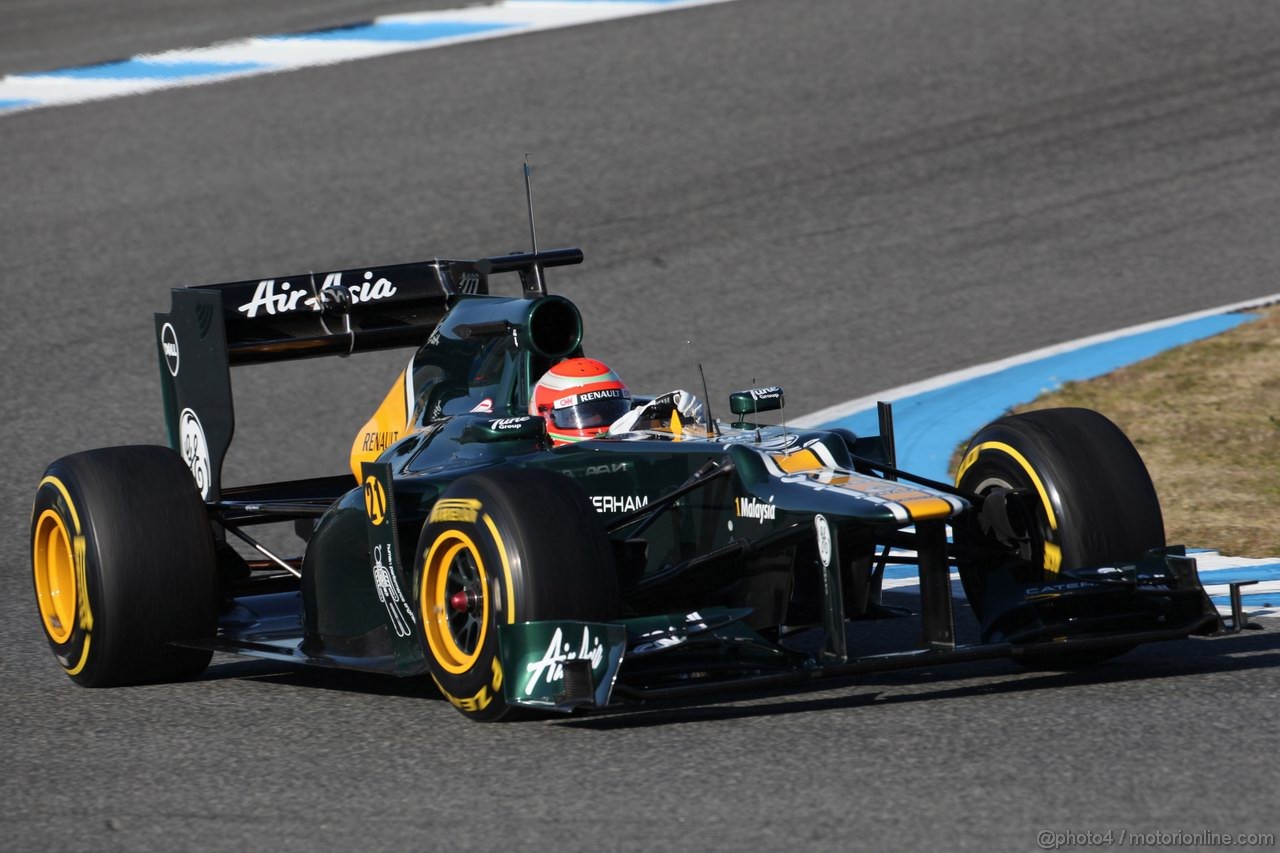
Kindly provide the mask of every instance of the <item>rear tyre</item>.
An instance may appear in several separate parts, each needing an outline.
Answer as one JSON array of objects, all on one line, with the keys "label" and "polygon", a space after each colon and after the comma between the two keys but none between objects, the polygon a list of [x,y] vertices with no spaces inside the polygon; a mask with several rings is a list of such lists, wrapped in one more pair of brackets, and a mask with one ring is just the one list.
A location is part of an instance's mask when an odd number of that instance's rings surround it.
[{"label": "rear tyre", "polygon": [[450,484],[433,508],[417,545],[415,590],[419,608],[420,638],[431,676],[446,698],[467,717],[483,722],[512,719],[519,709],[506,703],[502,688],[505,676],[498,653],[498,625],[541,620],[605,621],[618,617],[619,591],[610,542],[582,488],[568,478],[543,470],[502,468],[470,475]]},{"label": "rear tyre", "polygon": [[[982,494],[997,489],[1020,489],[1037,496],[1030,565],[1023,580],[1028,583],[1054,582],[1062,570],[1138,560],[1148,551],[1166,545],[1161,509],[1148,472],[1132,443],[1115,424],[1098,412],[1080,408],[1059,408],[1006,416],[982,428],[970,441],[957,474],[957,487]],[[1064,651],[1023,661],[1035,665],[1075,666],[1105,660],[1129,650],[1125,646],[1082,652]],[[967,596],[980,618],[986,580],[979,571],[961,571]]]},{"label": "rear tyre", "polygon": [[37,490],[31,524],[31,556],[38,615],[53,653],[70,678],[84,687],[102,687],[178,679],[200,673],[208,664],[212,652],[173,647],[172,642],[212,638],[216,630],[217,585],[213,540],[206,511],[190,471],[177,454],[165,447],[129,446],[87,451],[62,458],[48,466]]}]

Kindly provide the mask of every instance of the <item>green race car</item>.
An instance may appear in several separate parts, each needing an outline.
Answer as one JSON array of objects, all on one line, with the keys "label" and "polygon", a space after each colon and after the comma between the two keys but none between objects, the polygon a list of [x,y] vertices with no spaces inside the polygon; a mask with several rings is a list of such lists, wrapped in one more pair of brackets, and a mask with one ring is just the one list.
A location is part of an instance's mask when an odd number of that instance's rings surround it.
[{"label": "green race car", "polygon": [[[882,405],[880,435],[763,425],[760,416],[784,406],[781,388],[758,388],[731,394],[725,420],[682,418],[673,395],[637,398],[627,431],[553,447],[543,417],[528,414],[532,387],[553,364],[582,355],[582,319],[574,304],[545,290],[546,268],[582,262],[581,251],[570,249],[462,261],[448,260],[175,289],[170,312],[155,319],[169,447],[111,447],[53,461],[37,489],[31,527],[34,584],[41,623],[60,666],[82,686],[109,686],[192,676],[207,667],[213,651],[433,680],[447,700],[474,720],[497,720],[524,711],[564,712],[708,693],[805,683],[816,678],[996,657],[1052,666],[1102,660],[1146,642],[1228,632],[1242,623],[1225,624],[1201,588],[1194,561],[1165,543],[1159,503],[1140,457],[1119,429],[1095,411],[1064,409],[1001,418],[972,437],[955,484],[932,482],[896,468],[890,408]],[[353,444],[349,471],[316,479],[251,485],[224,485],[221,466],[234,430],[230,367],[398,347],[413,348],[413,358]],[[846,622],[897,614],[881,601],[881,579],[890,562],[919,567],[920,644],[896,653],[857,657],[848,646]],[[980,626],[979,643],[957,645],[951,589],[954,568]],[[292,524],[303,543],[297,555],[266,546],[250,530]],[[491,278],[519,276],[520,297],[490,296]]]}]

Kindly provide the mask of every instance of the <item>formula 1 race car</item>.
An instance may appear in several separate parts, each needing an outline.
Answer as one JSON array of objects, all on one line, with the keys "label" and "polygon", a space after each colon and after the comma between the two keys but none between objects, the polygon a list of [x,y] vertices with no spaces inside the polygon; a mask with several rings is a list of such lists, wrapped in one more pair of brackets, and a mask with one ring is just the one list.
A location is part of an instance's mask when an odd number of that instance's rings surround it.
[{"label": "formula 1 race car", "polygon": [[[1160,506],[1143,462],[1121,431],[1095,411],[1059,409],[1001,418],[972,437],[954,485],[914,476],[896,467],[891,411],[882,404],[879,436],[762,424],[761,415],[784,406],[781,388],[755,388],[730,395],[731,422],[683,419],[669,395],[633,399],[644,411],[628,432],[552,448],[544,418],[527,414],[532,386],[554,363],[581,355],[582,320],[574,303],[546,292],[545,269],[582,262],[580,250],[562,249],[473,260],[444,260],[177,289],[155,324],[169,446],[110,447],[53,461],[37,489],[31,525],[32,564],[39,616],[59,665],[79,685],[106,686],[188,677],[205,669],[213,651],[433,680],[447,699],[473,720],[497,720],[525,710],[564,712],[746,688],[773,688],[824,677],[998,657],[1045,665],[1078,664],[1114,656],[1142,643],[1232,631],[1204,593],[1193,559],[1165,544]],[[349,474],[257,485],[224,485],[221,466],[234,432],[230,367],[396,347],[415,348],[412,359],[352,445]],[[890,562],[918,565],[922,635],[920,646],[889,654],[851,656],[845,623],[894,613],[881,599],[881,580]],[[955,568],[980,627],[979,643],[957,644],[950,583]],[[250,528],[292,523],[305,545],[300,556],[266,546]],[[492,276],[518,275],[521,297],[490,296]]]}]

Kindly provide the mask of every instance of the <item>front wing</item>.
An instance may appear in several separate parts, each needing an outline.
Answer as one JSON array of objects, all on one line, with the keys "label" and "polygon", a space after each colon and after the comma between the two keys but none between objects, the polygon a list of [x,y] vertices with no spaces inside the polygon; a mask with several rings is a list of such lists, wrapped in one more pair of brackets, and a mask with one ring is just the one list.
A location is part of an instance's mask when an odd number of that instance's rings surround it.
[{"label": "front wing", "polygon": [[605,623],[542,621],[499,627],[504,696],[510,704],[564,712],[734,691],[783,688],[818,679],[997,658],[1052,659],[1053,654],[1119,648],[1198,635],[1235,633],[1245,620],[1237,607],[1229,625],[1221,618],[1200,583],[1194,560],[1171,548],[1133,565],[1106,567],[1064,574],[1058,583],[1019,586],[996,578],[987,605],[1000,604],[984,621],[981,643],[945,646],[928,640],[931,630],[926,624],[924,648],[834,661],[827,653],[808,654],[783,645],[746,626],[749,609],[716,608]]}]

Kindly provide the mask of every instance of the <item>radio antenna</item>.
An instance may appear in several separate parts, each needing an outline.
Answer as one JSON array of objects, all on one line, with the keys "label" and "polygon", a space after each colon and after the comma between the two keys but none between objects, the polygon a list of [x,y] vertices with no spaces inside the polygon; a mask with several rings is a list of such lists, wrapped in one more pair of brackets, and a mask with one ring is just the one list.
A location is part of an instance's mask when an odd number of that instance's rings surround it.
[{"label": "radio antenna", "polygon": [[713,435],[719,436],[721,433],[711,411],[711,407],[710,396],[707,388],[707,384],[702,364],[699,361],[698,366],[704,393],[704,406],[708,422],[709,430]]},{"label": "radio antenna", "polygon": [[[534,211],[531,187],[531,172],[529,164],[529,155],[526,151],[524,158],[523,168],[532,251],[535,257],[538,251],[537,243]],[[541,265],[535,261],[532,266],[532,270],[536,292],[545,295],[546,291]]]},{"label": "radio antenna", "polygon": [[538,250],[537,244],[534,211],[531,188],[531,172],[528,160],[529,155],[526,152],[523,167],[531,240],[532,252],[536,254]]}]

